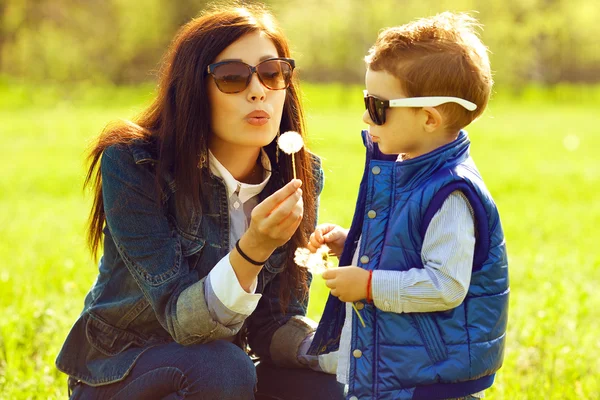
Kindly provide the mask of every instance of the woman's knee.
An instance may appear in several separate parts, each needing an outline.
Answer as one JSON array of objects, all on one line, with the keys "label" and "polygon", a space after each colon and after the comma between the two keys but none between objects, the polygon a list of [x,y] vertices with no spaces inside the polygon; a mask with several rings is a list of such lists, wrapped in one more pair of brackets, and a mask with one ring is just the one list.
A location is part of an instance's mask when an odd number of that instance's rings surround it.
[{"label": "woman's knee", "polygon": [[193,346],[195,350],[190,352],[190,357],[194,354],[198,355],[196,366],[188,371],[188,392],[202,392],[203,398],[251,399],[253,395],[257,380],[254,364],[247,354],[237,346],[229,342],[219,340],[207,344],[203,344],[204,348]]}]

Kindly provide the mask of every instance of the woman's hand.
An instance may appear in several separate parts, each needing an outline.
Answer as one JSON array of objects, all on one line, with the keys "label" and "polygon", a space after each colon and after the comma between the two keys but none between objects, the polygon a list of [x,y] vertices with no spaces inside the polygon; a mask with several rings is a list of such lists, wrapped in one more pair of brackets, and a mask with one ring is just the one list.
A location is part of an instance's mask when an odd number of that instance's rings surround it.
[{"label": "woman's hand", "polygon": [[303,205],[301,184],[302,180],[294,179],[256,206],[251,213],[251,221],[248,229],[241,238],[240,245],[246,254],[256,260],[266,260],[276,248],[288,242],[299,226],[303,217]]},{"label": "woman's hand", "polygon": [[317,226],[314,232],[310,236],[307,248],[313,253],[317,251],[322,245],[326,244],[335,255],[339,258],[341,254],[348,234],[348,230],[334,224],[325,223]]},{"label": "woman's hand", "polygon": [[356,266],[345,266],[326,270],[322,275],[325,280],[326,286],[331,289],[331,294],[337,297],[344,302],[353,302],[367,298],[367,288],[369,276],[369,271]]}]

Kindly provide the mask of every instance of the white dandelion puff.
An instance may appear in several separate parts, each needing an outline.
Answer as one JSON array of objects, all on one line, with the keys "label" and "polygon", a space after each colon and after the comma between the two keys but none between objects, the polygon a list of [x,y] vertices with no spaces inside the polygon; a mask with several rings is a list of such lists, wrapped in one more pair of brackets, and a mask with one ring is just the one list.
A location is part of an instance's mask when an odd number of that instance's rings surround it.
[{"label": "white dandelion puff", "polygon": [[329,248],[324,245],[313,254],[308,248],[297,248],[294,254],[294,260],[296,264],[307,269],[314,275],[320,275],[327,270],[334,267],[334,263],[329,258]]},{"label": "white dandelion puff", "polygon": [[278,145],[281,150],[287,154],[293,154],[299,151],[304,145],[302,137],[298,132],[292,131],[288,131],[282,134],[281,134],[278,140]]},{"label": "white dandelion puff", "polygon": [[[322,245],[316,252],[312,253],[309,249],[300,247],[295,250],[294,257],[294,262],[299,266],[307,269],[312,274],[322,275],[327,270],[335,267],[334,263],[330,260],[329,254],[330,248],[326,245]],[[365,323],[354,303],[351,304],[363,327],[366,327]]]},{"label": "white dandelion puff", "polygon": [[291,155],[293,172],[294,179],[296,179],[295,158],[294,154],[301,150],[304,145],[302,137],[298,132],[292,131],[288,131],[282,134],[281,134],[277,142],[279,148],[285,153]]}]

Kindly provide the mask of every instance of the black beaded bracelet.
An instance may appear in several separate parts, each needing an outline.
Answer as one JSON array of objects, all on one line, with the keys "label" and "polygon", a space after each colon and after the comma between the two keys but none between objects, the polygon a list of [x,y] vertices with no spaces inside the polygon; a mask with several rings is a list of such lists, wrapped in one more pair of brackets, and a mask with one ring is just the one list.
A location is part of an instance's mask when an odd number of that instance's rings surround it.
[{"label": "black beaded bracelet", "polygon": [[254,260],[244,253],[241,249],[239,245],[239,240],[238,240],[235,245],[236,248],[239,254],[247,261],[252,264],[257,266],[261,266],[265,264],[268,261],[266,260],[262,262],[258,262]]}]

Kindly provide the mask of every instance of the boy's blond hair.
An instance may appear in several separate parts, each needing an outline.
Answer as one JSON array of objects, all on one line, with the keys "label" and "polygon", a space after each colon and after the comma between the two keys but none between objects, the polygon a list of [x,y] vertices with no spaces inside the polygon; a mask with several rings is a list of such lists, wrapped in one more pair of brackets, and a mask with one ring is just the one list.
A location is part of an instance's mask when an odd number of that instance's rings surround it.
[{"label": "boy's blond hair", "polygon": [[446,128],[453,131],[464,128],[480,115],[487,106],[493,83],[487,49],[476,33],[476,28],[480,27],[476,19],[466,14],[457,14],[446,12],[431,17],[420,19],[399,27],[387,28],[381,32],[365,58],[368,68],[375,71],[384,70],[399,79],[403,90],[408,97],[434,96],[450,96],[459,97],[477,104],[476,111],[469,111],[456,104],[450,103],[437,107],[445,117]]}]

